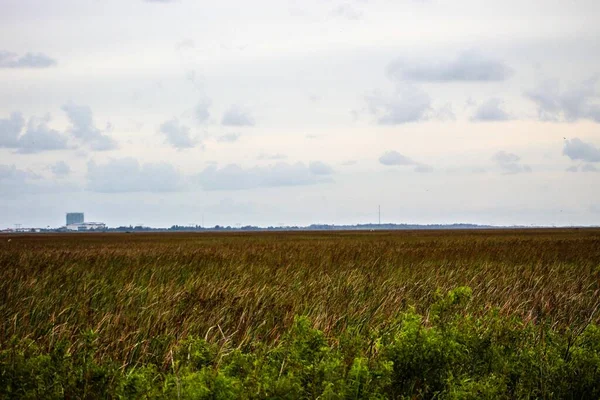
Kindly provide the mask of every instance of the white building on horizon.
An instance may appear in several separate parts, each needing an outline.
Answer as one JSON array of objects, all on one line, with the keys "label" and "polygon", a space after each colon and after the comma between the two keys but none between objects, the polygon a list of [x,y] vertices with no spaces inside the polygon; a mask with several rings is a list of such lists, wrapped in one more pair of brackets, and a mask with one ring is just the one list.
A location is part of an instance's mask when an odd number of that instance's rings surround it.
[{"label": "white building on horizon", "polygon": [[95,231],[104,230],[106,229],[106,225],[105,223],[95,222],[84,222],[82,223],[78,223],[66,225],[66,229],[70,231]]}]

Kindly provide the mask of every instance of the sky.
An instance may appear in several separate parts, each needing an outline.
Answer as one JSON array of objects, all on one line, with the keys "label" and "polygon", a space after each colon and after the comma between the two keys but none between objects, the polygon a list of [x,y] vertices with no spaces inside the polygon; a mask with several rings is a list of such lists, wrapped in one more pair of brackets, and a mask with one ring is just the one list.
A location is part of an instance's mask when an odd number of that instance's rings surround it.
[{"label": "sky", "polygon": [[110,226],[139,225],[166,227],[173,225],[256,225],[261,226],[376,223],[380,205],[382,222],[431,224],[470,223],[501,225],[600,225],[600,2],[593,0],[476,1],[472,0],[222,0],[0,0],[0,228],[64,226],[66,212],[85,212],[87,221],[104,222]]}]

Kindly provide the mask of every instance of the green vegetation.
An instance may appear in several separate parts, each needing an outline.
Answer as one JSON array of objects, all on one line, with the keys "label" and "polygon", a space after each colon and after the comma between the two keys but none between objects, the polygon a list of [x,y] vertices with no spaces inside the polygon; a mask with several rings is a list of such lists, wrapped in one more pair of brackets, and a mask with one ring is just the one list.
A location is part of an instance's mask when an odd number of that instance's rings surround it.
[{"label": "green vegetation", "polygon": [[0,398],[176,398],[199,399],[258,398],[316,399],[401,398],[549,398],[600,399],[600,230],[509,230],[499,231],[331,233],[91,234],[14,236],[0,238]]}]

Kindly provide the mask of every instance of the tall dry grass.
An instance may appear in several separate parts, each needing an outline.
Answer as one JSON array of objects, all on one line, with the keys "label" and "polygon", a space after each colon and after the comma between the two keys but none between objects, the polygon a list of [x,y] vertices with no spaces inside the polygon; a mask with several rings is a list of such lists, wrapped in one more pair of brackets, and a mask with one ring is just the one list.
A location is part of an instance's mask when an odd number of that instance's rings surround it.
[{"label": "tall dry grass", "polygon": [[124,367],[150,362],[160,365],[167,365],[169,352],[180,340],[194,334],[214,342],[225,341],[231,345],[251,348],[259,343],[275,343],[291,325],[295,315],[308,315],[317,328],[334,337],[351,326],[361,328],[385,325],[410,305],[425,313],[441,292],[460,286],[470,286],[473,292],[472,310],[498,308],[502,314],[519,316],[532,323],[548,323],[559,329],[600,321],[600,229],[568,230],[445,231],[300,233],[87,234],[0,236],[0,346],[5,347],[11,337],[32,339],[48,349],[62,339],[68,339],[73,346],[81,345],[83,333],[93,330],[98,334],[99,356],[118,360]]}]

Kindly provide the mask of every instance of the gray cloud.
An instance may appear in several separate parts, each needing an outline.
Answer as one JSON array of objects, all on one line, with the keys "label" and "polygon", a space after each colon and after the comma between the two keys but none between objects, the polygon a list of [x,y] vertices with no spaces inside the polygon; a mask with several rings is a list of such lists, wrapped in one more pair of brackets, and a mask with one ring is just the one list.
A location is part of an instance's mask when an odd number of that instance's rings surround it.
[{"label": "gray cloud", "polygon": [[600,169],[599,169],[595,166],[591,164],[586,164],[582,166],[581,171],[584,172],[600,172]]},{"label": "gray cloud", "polygon": [[600,149],[593,144],[584,142],[578,138],[574,138],[570,140],[566,140],[564,146],[563,151],[563,155],[568,156],[572,160],[579,160],[587,162],[600,162]]},{"label": "gray cloud", "polygon": [[233,105],[227,110],[223,116],[221,123],[226,126],[255,126],[255,121],[248,111],[236,105]]},{"label": "gray cloud", "polygon": [[57,131],[47,126],[48,118],[41,119],[35,118],[31,118],[28,124],[27,129],[23,135],[19,139],[19,143],[17,151],[21,153],[37,153],[42,151],[68,149],[67,138]]},{"label": "gray cloud", "polygon": [[287,156],[283,154],[279,153],[275,154],[268,154],[262,153],[256,158],[259,160],[280,160],[287,159]]},{"label": "gray cloud", "polygon": [[183,180],[180,174],[171,164],[165,163],[149,163],[141,165],[138,161],[132,158],[124,158],[109,161],[105,164],[99,165],[92,161],[88,162],[87,181],[87,189],[96,192],[114,193],[123,192],[168,192],[180,190],[183,184]]},{"label": "gray cloud", "polygon": [[236,164],[230,164],[222,168],[219,168],[213,165],[208,167],[198,175],[198,180],[204,189],[209,190],[238,190],[269,187],[276,187],[308,185],[331,181],[319,174],[314,172],[303,163],[287,164],[289,163],[280,162],[273,165],[265,166],[256,166],[251,168],[245,169]]},{"label": "gray cloud", "polygon": [[13,112],[8,119],[0,119],[0,147],[10,148],[14,148],[18,147],[19,136],[24,126],[25,122],[22,114],[18,112]]},{"label": "gray cloud", "polygon": [[4,183],[11,182],[20,183],[24,183],[26,179],[31,179],[36,177],[35,175],[29,172],[17,169],[15,165],[8,165],[0,164],[0,182]]},{"label": "gray cloud", "polygon": [[33,117],[29,121],[23,134],[21,134],[25,126],[25,122],[22,113],[12,113],[8,119],[0,119],[0,147],[16,149],[18,153],[35,153],[48,150],[67,149],[67,138],[62,135],[57,131],[47,127],[48,117],[42,119]]},{"label": "gray cloud", "polygon": [[393,95],[386,95],[376,92],[366,96],[366,102],[371,113],[377,118],[377,122],[382,125],[395,125],[419,121],[428,119],[428,113],[431,109],[431,101],[427,93],[416,87],[411,85],[403,85],[398,87]]},{"label": "gray cloud", "polygon": [[20,57],[15,53],[4,51],[0,51],[0,68],[47,68],[56,65],[56,61],[47,55],[40,53],[27,53]]},{"label": "gray cloud", "polygon": [[421,173],[428,173],[433,171],[433,168],[431,166],[417,162],[410,158],[397,152],[392,150],[393,151],[388,151],[379,157],[380,164],[387,166],[414,166],[414,171]]},{"label": "gray cloud", "polygon": [[434,119],[438,121],[454,121],[456,120],[456,116],[453,110],[451,103],[447,103],[435,110],[434,110],[432,119]]},{"label": "gray cloud", "polygon": [[71,170],[69,166],[66,162],[62,161],[60,161],[50,166],[50,169],[54,175],[58,177],[62,177],[66,176],[70,174]]},{"label": "gray cloud", "polygon": [[504,173],[507,174],[526,173],[531,172],[531,168],[527,165],[521,164],[519,156],[513,153],[509,153],[504,151],[498,151],[492,158]]},{"label": "gray cloud", "polygon": [[160,127],[160,131],[165,137],[167,142],[172,146],[180,150],[193,147],[196,145],[197,141],[190,136],[190,128],[180,124],[177,119],[173,119],[163,123]]},{"label": "gray cloud", "polygon": [[540,120],[549,121],[561,121],[574,122],[583,119],[588,119],[600,123],[600,105],[598,101],[600,98],[600,92],[597,88],[598,79],[594,78],[577,84],[573,84],[565,90],[561,90],[561,86],[559,80],[548,80],[541,83],[535,88],[525,93],[525,96],[536,104],[539,118]]},{"label": "gray cloud", "polygon": [[332,10],[331,14],[334,16],[340,17],[352,20],[358,20],[362,18],[362,12],[356,9],[352,4],[348,3],[344,3],[339,5]]},{"label": "gray cloud", "polygon": [[491,98],[477,108],[474,115],[471,119],[474,121],[488,122],[493,121],[506,121],[510,119],[509,115],[503,108],[503,101],[498,98]]},{"label": "gray cloud", "polygon": [[415,172],[424,173],[428,173],[433,172],[433,167],[423,164],[419,164],[415,166],[414,170]]},{"label": "gray cloud", "polygon": [[513,73],[512,69],[503,62],[486,56],[476,51],[467,51],[459,54],[454,60],[422,63],[418,62],[412,62],[402,59],[397,60],[391,63],[387,69],[388,76],[398,81],[435,82],[444,82],[461,81],[465,82],[488,81],[503,81],[509,78]]},{"label": "gray cloud", "polygon": [[309,168],[310,172],[316,175],[331,175],[333,172],[333,168],[327,164],[320,161],[309,162]]},{"label": "gray cloud", "polygon": [[15,165],[8,165],[0,164],[0,192],[5,196],[11,193],[33,192],[37,191],[35,185],[33,184],[39,177],[31,172],[18,169]]},{"label": "gray cloud", "polygon": [[118,147],[116,142],[111,138],[94,126],[92,112],[90,106],[83,106],[72,104],[67,104],[62,107],[62,109],[67,115],[72,125],[69,131],[72,135],[89,145],[92,150],[103,151],[116,149]]},{"label": "gray cloud", "polygon": [[194,114],[197,121],[202,124],[207,122],[210,117],[210,112],[209,110],[212,103],[210,99],[206,98],[202,98],[194,109]]},{"label": "gray cloud", "polygon": [[566,172],[578,172],[578,166],[571,166],[566,169]]},{"label": "gray cloud", "polygon": [[218,142],[222,142],[231,143],[236,141],[239,139],[240,135],[239,133],[230,133],[228,134],[220,135],[217,139]]},{"label": "gray cloud", "polygon": [[407,165],[414,165],[415,163],[413,160],[401,154],[396,151],[386,151],[383,155],[379,157],[379,162],[384,165],[388,166]]}]

